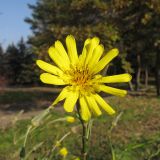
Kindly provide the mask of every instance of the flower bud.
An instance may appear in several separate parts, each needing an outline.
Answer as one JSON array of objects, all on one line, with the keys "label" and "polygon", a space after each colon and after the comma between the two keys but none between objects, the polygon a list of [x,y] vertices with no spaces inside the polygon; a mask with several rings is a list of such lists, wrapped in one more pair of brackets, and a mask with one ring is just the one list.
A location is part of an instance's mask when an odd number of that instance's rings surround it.
[{"label": "flower bud", "polygon": [[66,119],[66,121],[70,123],[74,123],[75,122],[75,118],[71,116],[67,116]]},{"label": "flower bud", "polygon": [[62,157],[66,157],[68,153],[68,152],[67,148],[64,147],[60,149],[59,153]]}]

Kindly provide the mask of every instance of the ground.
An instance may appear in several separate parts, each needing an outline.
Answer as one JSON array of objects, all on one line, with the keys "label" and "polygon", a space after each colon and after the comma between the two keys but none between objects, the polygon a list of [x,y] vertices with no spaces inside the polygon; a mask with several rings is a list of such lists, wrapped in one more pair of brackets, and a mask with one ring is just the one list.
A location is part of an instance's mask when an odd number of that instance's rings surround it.
[{"label": "ground", "polygon": [[[95,119],[93,125],[92,135],[90,156],[90,160],[105,160],[107,157],[109,160],[110,150],[108,147],[108,133],[107,131],[110,126],[118,114],[122,112],[122,115],[117,125],[112,132],[112,141],[116,154],[117,160],[150,160],[159,160],[160,154],[160,122],[159,124],[160,116],[160,98],[156,98],[155,92],[149,91],[150,92],[133,93],[129,93],[127,97],[123,98],[116,97],[110,96],[105,98],[115,109],[117,112],[116,116],[110,117],[105,113],[100,117]],[[6,160],[12,157],[11,154],[18,156],[19,146],[20,148],[21,143],[13,147],[14,132],[19,130],[24,134],[30,119],[36,115],[40,114],[46,107],[50,105],[57,95],[60,89],[50,88],[33,88],[31,89],[1,89],[0,94],[0,128],[1,133],[0,146],[0,159]],[[56,133],[50,130],[46,133],[40,132],[40,139],[46,138],[46,134],[51,136],[48,138],[56,139],[53,137],[63,133],[68,130],[68,125],[61,124],[61,125],[52,126],[54,131],[56,127]],[[73,135],[65,144],[70,146],[70,148],[74,147],[75,151],[76,152],[72,154],[78,154],[78,151],[77,151],[74,143],[81,143],[75,139]],[[56,108],[54,118],[65,115],[61,104]],[[18,120],[15,125],[19,128],[13,127],[16,120]],[[11,150],[10,154],[4,155],[10,150]],[[44,149],[43,151],[45,153]]]},{"label": "ground", "polygon": [[33,87],[35,88],[0,88],[0,128],[5,128],[11,125],[14,120],[18,118],[19,120],[24,119],[29,119],[42,111],[48,106],[52,103],[52,101],[54,98],[58,93],[60,89],[52,88],[48,88],[42,87],[44,88],[37,87]]}]

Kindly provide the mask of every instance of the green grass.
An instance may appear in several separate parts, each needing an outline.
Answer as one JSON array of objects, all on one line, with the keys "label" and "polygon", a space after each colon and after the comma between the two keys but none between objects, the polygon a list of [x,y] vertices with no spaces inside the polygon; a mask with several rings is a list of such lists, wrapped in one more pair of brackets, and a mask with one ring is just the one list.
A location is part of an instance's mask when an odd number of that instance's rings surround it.
[{"label": "green grass", "polygon": [[[123,113],[117,125],[112,132],[112,140],[113,146],[116,156],[116,160],[159,160],[160,154],[160,122],[159,124],[160,116],[160,99],[153,97],[140,97],[128,96],[125,98],[110,97],[106,98],[109,102],[117,111],[119,114],[122,110]],[[43,130],[40,126],[33,134],[29,135],[26,147],[26,153],[34,147],[37,143],[43,142],[43,145],[33,152],[29,160],[31,160],[35,157],[41,156],[46,154],[57,140],[73,128],[73,126],[78,124],[78,122],[75,124],[69,124],[65,122],[57,122],[57,123],[48,127],[44,124],[42,124]],[[111,117],[104,113],[103,116],[99,117],[94,120],[91,139],[89,154],[88,160],[111,160],[111,150],[109,145],[108,134],[107,132],[110,127],[112,122],[116,116]],[[23,144],[23,140],[20,140],[20,137],[24,135],[26,131],[27,127],[30,122],[29,120],[22,120],[24,121],[19,121],[13,126],[0,131],[0,160],[17,160],[19,156],[19,152]],[[81,129],[77,129],[73,131],[75,132],[65,140],[62,145],[67,147],[71,156],[80,154],[80,148],[81,142],[80,133]],[[1,103],[7,101],[11,95],[12,95],[12,100],[9,101],[11,102],[15,101],[17,98],[21,101],[34,101],[38,98],[36,97],[46,99],[41,95],[37,95],[37,93],[27,94],[23,93],[23,99],[20,95],[20,93],[12,94],[7,96],[6,92],[0,99]],[[52,115],[52,119],[66,116],[64,112],[60,110],[55,110],[54,114]],[[50,92],[48,96],[51,96]]]}]

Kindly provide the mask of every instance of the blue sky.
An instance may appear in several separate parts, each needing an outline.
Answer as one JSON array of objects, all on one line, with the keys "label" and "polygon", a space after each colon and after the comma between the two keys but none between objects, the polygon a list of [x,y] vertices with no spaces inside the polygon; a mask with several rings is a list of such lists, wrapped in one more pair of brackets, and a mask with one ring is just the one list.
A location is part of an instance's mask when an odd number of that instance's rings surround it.
[{"label": "blue sky", "polygon": [[30,25],[24,22],[24,18],[29,16],[31,15],[31,11],[28,7],[27,5],[28,3],[33,4],[35,4],[36,0],[1,0],[0,7],[0,42],[4,48],[10,43],[14,42],[15,43],[23,36],[26,40],[27,38],[27,36],[31,34]]}]

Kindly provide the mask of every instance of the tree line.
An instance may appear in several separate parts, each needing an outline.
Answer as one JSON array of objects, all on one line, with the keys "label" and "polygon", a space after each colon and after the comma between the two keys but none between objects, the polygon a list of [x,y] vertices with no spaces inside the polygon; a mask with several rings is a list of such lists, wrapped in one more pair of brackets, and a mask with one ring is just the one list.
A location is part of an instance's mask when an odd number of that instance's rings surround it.
[{"label": "tree line", "polygon": [[[78,51],[82,48],[83,43],[86,38],[95,36],[99,37],[106,50],[116,47],[120,50],[120,56],[114,61],[109,70],[103,70],[104,74],[117,74],[125,71],[133,75],[133,86],[131,82],[129,88],[137,90],[141,89],[143,83],[143,88],[147,88],[149,82],[156,85],[158,95],[160,95],[160,29],[160,0],[84,0],[37,0],[36,4],[33,5],[29,4],[28,6],[32,11],[32,15],[24,20],[31,26],[32,34],[27,41],[30,46],[30,51],[32,59],[30,62],[33,62],[35,55],[39,58],[49,61],[49,59],[46,52],[49,46],[53,44],[54,41],[58,39],[64,43],[65,36],[72,33],[78,41]],[[19,78],[15,78],[17,83]],[[37,69],[33,67],[34,71]]]},{"label": "tree line", "polygon": [[31,47],[25,42],[24,41],[22,37],[19,42],[15,45],[14,43],[8,45],[8,46],[5,51],[3,49],[1,45],[0,48],[0,82],[2,86],[5,85],[14,86],[26,85],[30,85],[36,83],[38,80],[38,76],[36,76],[35,63],[36,57],[31,50]]}]

